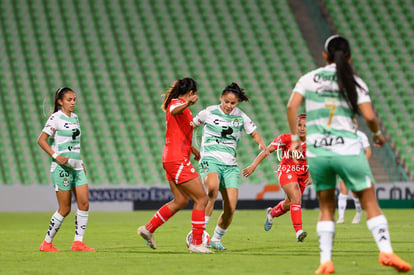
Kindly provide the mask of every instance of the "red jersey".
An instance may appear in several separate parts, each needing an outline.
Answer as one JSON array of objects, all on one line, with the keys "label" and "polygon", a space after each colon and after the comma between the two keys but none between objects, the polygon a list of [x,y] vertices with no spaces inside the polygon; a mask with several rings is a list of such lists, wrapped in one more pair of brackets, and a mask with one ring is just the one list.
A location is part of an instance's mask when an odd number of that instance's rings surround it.
[{"label": "red jersey", "polygon": [[175,116],[171,115],[171,111],[175,108],[181,105],[186,103],[186,101],[180,98],[172,99],[166,110],[166,130],[165,143],[162,160],[164,162],[172,162],[180,160],[190,160],[193,128],[192,114],[189,108],[184,109],[184,111],[179,114]]},{"label": "red jersey", "polygon": [[276,150],[281,149],[277,153],[278,160],[280,161],[279,170],[288,173],[292,172],[299,176],[305,176],[308,172],[308,168],[306,158],[306,142],[301,143],[302,152],[292,153],[295,154],[297,159],[299,163],[295,163],[289,151],[292,142],[291,139],[291,134],[282,134],[273,140],[271,144]]}]

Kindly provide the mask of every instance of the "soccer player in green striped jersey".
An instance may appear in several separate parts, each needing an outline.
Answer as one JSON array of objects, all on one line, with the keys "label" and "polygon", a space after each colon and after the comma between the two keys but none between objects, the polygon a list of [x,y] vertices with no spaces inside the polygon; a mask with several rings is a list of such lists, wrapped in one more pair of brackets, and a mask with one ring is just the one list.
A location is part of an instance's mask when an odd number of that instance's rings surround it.
[{"label": "soccer player in green striped jersey", "polygon": [[208,191],[209,201],[206,208],[206,226],[214,208],[214,203],[220,190],[223,201],[223,211],[218,220],[211,242],[211,248],[218,250],[226,250],[222,245],[221,240],[231,223],[238,199],[238,182],[240,175],[240,169],[237,163],[237,154],[236,149],[243,132],[244,131],[252,137],[255,142],[259,145],[259,149],[264,150],[268,156],[269,154],[267,147],[259,134],[256,130],[256,126],[250,118],[236,106],[241,102],[248,101],[248,97],[244,94],[244,89],[240,88],[237,83],[233,83],[224,88],[220,97],[221,104],[210,106],[200,112],[193,120],[195,126],[203,125],[203,133],[200,154],[201,154],[200,165],[200,175]]},{"label": "soccer player in green striped jersey", "polygon": [[[65,87],[57,90],[55,94],[54,109],[53,113],[49,118],[38,139],[39,146],[48,154],[52,157],[51,169],[50,169],[52,181],[55,189],[58,203],[58,209],[52,216],[49,228],[43,242],[40,247],[40,251],[47,252],[60,252],[54,246],[52,242],[64,219],[70,213],[71,207],[71,196],[72,192],[76,195],[78,208],[75,219],[75,237],[71,249],[73,251],[95,251],[95,249],[87,247],[83,240],[83,238],[88,220],[88,215],[89,203],[88,199],[89,193],[84,164],[81,159],[80,148],[80,143],[81,131],[78,116],[73,112],[76,105],[76,96],[72,89]],[[47,142],[49,138],[51,145]]]},{"label": "soccer player in green striped jersey", "polygon": [[380,251],[379,260],[382,265],[394,267],[398,272],[408,272],[412,267],[393,253],[386,217],[382,213],[375,196],[374,181],[353,121],[356,114],[362,114],[368,126],[373,133],[374,146],[384,146],[385,140],[379,128],[377,119],[372,107],[367,85],[359,77],[355,75],[349,63],[351,52],[348,40],[339,35],[333,35],[326,40],[323,55],[327,65],[308,73],[301,77],[294,88],[287,107],[287,114],[292,137],[291,151],[300,150],[300,146],[296,123],[298,110],[305,101],[307,117],[307,155],[310,173],[314,188],[317,192],[320,209],[320,216],[317,225],[317,233],[319,237],[320,259],[320,265],[315,274],[321,274],[334,273],[334,267],[331,257],[335,230],[334,215],[336,206],[335,199],[335,188],[337,175],[342,178],[348,189],[356,193],[367,216],[367,226],[371,232]]}]

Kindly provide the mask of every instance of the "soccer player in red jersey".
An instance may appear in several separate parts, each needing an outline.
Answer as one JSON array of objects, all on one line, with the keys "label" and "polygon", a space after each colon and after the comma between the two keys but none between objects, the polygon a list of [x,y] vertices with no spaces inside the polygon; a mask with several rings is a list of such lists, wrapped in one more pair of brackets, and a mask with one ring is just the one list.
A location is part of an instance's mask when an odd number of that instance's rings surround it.
[{"label": "soccer player in red jersey", "polygon": [[[274,139],[268,147],[270,153],[277,151],[277,155],[280,162],[278,170],[278,178],[281,185],[286,194],[285,200],[282,201],[273,208],[269,207],[266,211],[267,214],[264,226],[265,231],[269,231],[273,224],[273,218],[281,216],[290,210],[291,220],[296,233],[296,237],[297,241],[302,242],[306,238],[307,234],[302,228],[301,199],[306,186],[311,183],[307,167],[306,156],[306,115],[302,114],[298,116],[297,122],[298,132],[302,148],[301,156],[294,156],[297,161],[292,158],[292,154],[289,150],[291,145],[291,134],[282,134]],[[243,175],[247,177],[252,174],[260,163],[267,157],[262,151],[257,157],[252,164],[243,170]]]},{"label": "soccer player in red jersey", "polygon": [[161,108],[166,112],[166,130],[165,145],[162,158],[163,166],[166,171],[166,176],[173,194],[175,198],[161,207],[147,224],[138,228],[137,232],[147,243],[151,248],[156,249],[153,233],[157,228],[163,224],[177,212],[186,206],[191,198],[194,204],[192,214],[192,242],[189,246],[189,253],[214,253],[202,244],[202,236],[205,225],[205,208],[207,204],[208,198],[199,176],[189,160],[192,152],[195,156],[196,161],[200,158],[199,152],[191,144],[192,140],[193,120],[191,112],[188,107],[194,104],[198,101],[197,91],[198,91],[197,83],[192,78],[185,78],[175,81],[171,88],[164,94],[165,98]]}]

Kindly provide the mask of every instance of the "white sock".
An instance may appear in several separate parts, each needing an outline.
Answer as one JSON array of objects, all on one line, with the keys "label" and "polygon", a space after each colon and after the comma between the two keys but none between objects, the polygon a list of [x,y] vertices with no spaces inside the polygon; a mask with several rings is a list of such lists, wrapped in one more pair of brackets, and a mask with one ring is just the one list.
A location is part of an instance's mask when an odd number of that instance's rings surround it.
[{"label": "white sock", "polygon": [[333,245],[333,241],[335,233],[335,223],[332,221],[319,221],[317,224],[317,233],[319,237],[320,258],[320,262],[321,264],[327,262],[325,261],[331,260],[332,251]]},{"label": "white sock", "polygon": [[227,230],[228,229],[223,229],[217,225],[214,231],[214,234],[212,239],[210,240],[216,242],[221,240],[224,236]]},{"label": "white sock", "polygon": [[62,223],[63,223],[64,217],[56,211],[52,216],[49,227],[48,231],[45,237],[45,241],[49,243],[52,243],[54,237],[58,231]]},{"label": "white sock", "polygon": [[358,212],[356,213],[361,213],[362,211],[362,209],[359,199],[355,197],[353,197],[354,202],[356,211]]},{"label": "white sock", "polygon": [[210,218],[210,216],[205,216],[205,227],[206,229]]},{"label": "white sock", "polygon": [[338,212],[339,218],[344,218],[345,208],[346,210],[347,204],[347,200],[348,196],[344,194],[340,193],[338,197]]},{"label": "white sock", "polygon": [[88,220],[88,211],[83,211],[78,209],[76,213],[75,222],[75,236],[74,241],[79,241],[83,242],[83,239],[87,224]]},{"label": "white sock", "polygon": [[367,220],[367,226],[368,228],[371,232],[373,236],[380,251],[388,253],[392,253],[394,251],[393,250],[391,246],[391,242],[388,229],[388,225],[386,217],[384,215],[380,215]]}]

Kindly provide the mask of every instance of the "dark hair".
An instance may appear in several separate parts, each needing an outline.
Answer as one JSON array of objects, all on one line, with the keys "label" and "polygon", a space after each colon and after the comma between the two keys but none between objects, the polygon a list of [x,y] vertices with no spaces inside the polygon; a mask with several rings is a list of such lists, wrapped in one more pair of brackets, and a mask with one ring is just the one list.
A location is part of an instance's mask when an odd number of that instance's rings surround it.
[{"label": "dark hair", "polygon": [[346,101],[348,105],[352,110],[353,112],[358,114],[360,113],[357,102],[358,98],[357,90],[356,89],[357,87],[361,88],[354,78],[354,72],[348,61],[351,55],[351,51],[350,46],[348,40],[343,37],[339,35],[333,35],[326,40],[324,49],[327,54],[329,62],[334,62],[336,65],[336,72],[337,80],[339,88],[339,93]]},{"label": "dark hair", "polygon": [[231,92],[235,94],[238,98],[239,102],[249,101],[247,100],[249,100],[245,93],[244,94],[244,89],[239,87],[240,86],[236,83],[232,82],[231,84],[227,86],[223,89],[222,94],[223,95],[228,92]]},{"label": "dark hair", "polygon": [[302,113],[298,115],[298,119],[304,119],[302,118],[306,119],[306,114],[304,113]]},{"label": "dark hair", "polygon": [[58,102],[58,100],[62,100],[64,95],[68,92],[71,91],[73,92],[74,91],[70,88],[66,87],[62,87],[62,88],[57,89],[55,93],[54,105],[53,114],[61,109],[61,105]]},{"label": "dark hair", "polygon": [[195,80],[191,79],[193,78],[185,78],[176,80],[166,93],[163,94],[164,98],[164,101],[161,107],[165,112],[172,99],[177,98],[181,95],[185,95],[186,94],[190,91],[197,92],[198,90],[198,86]]}]

